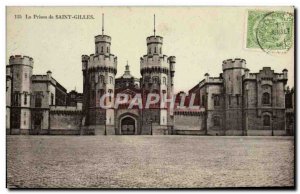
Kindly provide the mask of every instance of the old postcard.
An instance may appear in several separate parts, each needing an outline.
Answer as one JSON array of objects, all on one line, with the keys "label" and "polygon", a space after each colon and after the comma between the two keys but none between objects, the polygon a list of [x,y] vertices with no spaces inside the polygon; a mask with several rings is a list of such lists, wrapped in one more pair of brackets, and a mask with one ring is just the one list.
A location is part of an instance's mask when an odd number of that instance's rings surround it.
[{"label": "old postcard", "polygon": [[6,10],[6,106],[7,188],[98,188],[117,189],[220,188],[295,188],[294,134],[295,130],[294,70],[295,30],[294,7],[64,7],[24,7],[8,6]]}]

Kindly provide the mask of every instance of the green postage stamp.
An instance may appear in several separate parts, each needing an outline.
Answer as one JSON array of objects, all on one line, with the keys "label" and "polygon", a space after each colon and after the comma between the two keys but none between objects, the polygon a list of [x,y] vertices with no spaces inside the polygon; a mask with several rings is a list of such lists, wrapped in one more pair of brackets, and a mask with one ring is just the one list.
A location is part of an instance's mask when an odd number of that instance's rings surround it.
[{"label": "green postage stamp", "polygon": [[247,33],[246,48],[255,49],[261,49],[266,52],[285,52],[289,50],[292,46],[294,41],[294,17],[293,13],[282,11],[270,11],[252,10],[248,10],[247,29]]}]

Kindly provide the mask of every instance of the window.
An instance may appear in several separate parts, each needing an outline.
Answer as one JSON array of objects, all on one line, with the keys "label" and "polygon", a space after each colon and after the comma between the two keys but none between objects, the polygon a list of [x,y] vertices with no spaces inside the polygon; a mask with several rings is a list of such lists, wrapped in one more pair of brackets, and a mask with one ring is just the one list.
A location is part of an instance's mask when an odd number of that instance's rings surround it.
[{"label": "window", "polygon": [[220,118],[218,117],[214,117],[213,119],[213,123],[215,127],[219,127],[220,125]]},{"label": "window", "polygon": [[103,45],[101,48],[101,53],[103,53]]},{"label": "window", "polygon": [[271,121],[269,120],[271,120],[269,115],[264,115],[263,118],[263,126],[270,126]]},{"label": "window", "polygon": [[100,83],[104,83],[104,76],[102,75],[100,75],[99,78]]},{"label": "window", "polygon": [[35,107],[41,107],[42,105],[42,94],[39,92],[37,92],[35,98]]},{"label": "window", "polygon": [[151,54],[151,48],[149,48],[148,51],[149,54]]},{"label": "window", "polygon": [[20,96],[19,92],[15,92],[13,98],[13,105],[16,106],[20,106],[20,102],[19,97]]},{"label": "window", "polygon": [[228,98],[229,102],[229,105],[231,105],[231,95],[229,95],[229,100]]},{"label": "window", "polygon": [[202,106],[205,106],[205,95],[202,95],[202,104],[201,102]]},{"label": "window", "polygon": [[111,89],[108,90],[109,94],[109,102],[113,101],[112,100],[112,96],[113,90]]},{"label": "window", "polygon": [[24,93],[24,105],[27,105],[27,93]]},{"label": "window", "polygon": [[163,77],[163,84],[166,85],[166,77]]},{"label": "window", "polygon": [[109,77],[110,81],[110,84],[113,84],[113,77],[111,76]]},{"label": "window", "polygon": [[214,98],[214,106],[220,106],[220,99],[219,95],[215,95]]},{"label": "window", "polygon": [[54,105],[54,95],[55,94],[51,93],[51,105]]},{"label": "window", "polygon": [[264,94],[263,92],[262,99],[262,104],[270,104],[270,94],[266,92]]},{"label": "window", "polygon": [[152,80],[154,84],[158,84],[159,82],[159,78],[156,76],[152,78]]},{"label": "window", "polygon": [[154,53],[156,54],[157,50],[156,51],[156,46],[154,49]]},{"label": "window", "polygon": [[236,95],[237,101],[237,105],[239,105],[240,104],[239,95]]},{"label": "window", "polygon": [[25,73],[25,79],[27,79],[27,73]]},{"label": "window", "polygon": [[160,54],[162,54],[162,48],[160,46]]},{"label": "window", "polygon": [[107,51],[109,54],[109,47],[107,47]]},{"label": "window", "polygon": [[96,53],[98,53],[98,47],[96,47]]}]

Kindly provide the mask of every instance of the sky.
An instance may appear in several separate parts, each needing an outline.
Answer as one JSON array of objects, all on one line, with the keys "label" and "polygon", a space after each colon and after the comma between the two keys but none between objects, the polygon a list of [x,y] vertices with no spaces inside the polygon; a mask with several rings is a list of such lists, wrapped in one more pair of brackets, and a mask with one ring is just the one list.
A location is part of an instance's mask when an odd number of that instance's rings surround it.
[{"label": "sky", "polygon": [[[6,55],[7,61],[11,55],[26,55],[34,58],[33,74],[45,74],[48,70],[52,71],[53,77],[69,91],[75,89],[82,93],[82,72],[81,55],[85,54],[89,55],[94,53],[95,46],[94,41],[94,36],[101,34],[102,13],[105,13],[105,34],[112,37],[111,53],[118,57],[118,72],[116,77],[121,76],[124,72],[127,59],[130,66],[131,74],[140,78],[140,59],[146,52],[146,37],[153,35],[153,15],[156,14],[156,35],[164,36],[163,54],[170,56],[176,56],[176,69],[174,82],[175,86],[175,92],[182,91],[187,91],[204,79],[204,74],[208,72],[210,76],[217,77],[222,71],[222,61],[226,59],[241,58],[246,60],[251,73],[257,72],[265,66],[271,67],[276,73],[281,73],[284,68],[288,69],[288,86],[294,86],[294,47],[283,53],[267,53],[259,49],[252,49],[246,48],[247,26],[247,16],[248,10],[281,10],[293,12],[293,7],[7,7],[7,51]],[[25,19],[25,15],[30,16],[49,16],[50,14],[54,16],[59,15],[93,15],[94,19],[85,20],[73,19]],[[22,19],[16,19],[16,15],[22,15]]]}]

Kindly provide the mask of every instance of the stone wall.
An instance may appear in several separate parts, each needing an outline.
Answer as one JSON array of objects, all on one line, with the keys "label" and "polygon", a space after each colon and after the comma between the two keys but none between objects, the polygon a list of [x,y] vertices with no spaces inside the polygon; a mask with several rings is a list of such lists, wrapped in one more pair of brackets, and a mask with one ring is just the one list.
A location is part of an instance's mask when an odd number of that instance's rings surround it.
[{"label": "stone wall", "polygon": [[197,135],[204,134],[205,132],[205,117],[203,113],[201,112],[175,112],[174,117],[174,126],[175,134]]},{"label": "stone wall", "polygon": [[81,120],[82,116],[81,111],[51,111],[50,114],[50,127],[49,134],[54,135],[63,135],[80,134]]}]

